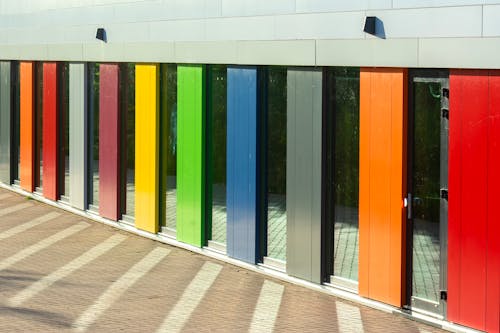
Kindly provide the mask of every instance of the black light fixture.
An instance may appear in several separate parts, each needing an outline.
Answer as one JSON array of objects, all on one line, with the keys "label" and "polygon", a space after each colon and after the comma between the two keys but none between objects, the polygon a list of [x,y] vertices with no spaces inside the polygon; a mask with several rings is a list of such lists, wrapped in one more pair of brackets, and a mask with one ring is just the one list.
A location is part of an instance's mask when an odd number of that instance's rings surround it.
[{"label": "black light fixture", "polygon": [[103,28],[97,28],[96,37],[96,39],[100,40],[104,42],[107,42],[106,33],[105,29]]},{"label": "black light fixture", "polygon": [[374,16],[367,16],[365,19],[365,23],[363,31],[370,34],[375,35],[376,31],[376,17]]}]

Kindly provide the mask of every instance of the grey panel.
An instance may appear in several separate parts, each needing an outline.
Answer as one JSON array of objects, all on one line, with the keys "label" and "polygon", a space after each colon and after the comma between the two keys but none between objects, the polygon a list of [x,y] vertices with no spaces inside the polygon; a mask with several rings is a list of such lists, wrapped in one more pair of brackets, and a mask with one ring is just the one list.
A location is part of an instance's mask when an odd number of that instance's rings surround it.
[{"label": "grey panel", "polygon": [[87,109],[87,65],[82,63],[70,63],[69,76],[70,83],[69,92],[70,96],[69,117],[69,128],[70,136],[69,140],[70,150],[70,201],[71,205],[82,210],[86,208],[87,200],[87,187],[86,183],[87,175],[87,121],[86,117]]},{"label": "grey panel", "polygon": [[7,184],[11,184],[11,165],[10,161],[11,155],[11,99],[10,95],[11,87],[11,75],[10,62],[5,61],[0,63],[0,181]]},{"label": "grey panel", "polygon": [[298,69],[289,69],[287,80],[287,201],[287,270],[288,274],[317,283],[321,283],[321,157],[322,135],[322,72],[318,70]]}]

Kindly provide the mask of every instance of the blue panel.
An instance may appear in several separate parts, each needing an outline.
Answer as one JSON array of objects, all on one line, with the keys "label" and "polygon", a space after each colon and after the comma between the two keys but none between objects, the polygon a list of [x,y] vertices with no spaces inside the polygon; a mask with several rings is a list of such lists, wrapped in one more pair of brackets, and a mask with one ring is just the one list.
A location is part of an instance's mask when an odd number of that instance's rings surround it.
[{"label": "blue panel", "polygon": [[256,189],[257,185],[257,69],[253,67],[228,67],[227,72],[227,254],[231,257],[251,263],[256,263],[258,258],[258,222]]}]

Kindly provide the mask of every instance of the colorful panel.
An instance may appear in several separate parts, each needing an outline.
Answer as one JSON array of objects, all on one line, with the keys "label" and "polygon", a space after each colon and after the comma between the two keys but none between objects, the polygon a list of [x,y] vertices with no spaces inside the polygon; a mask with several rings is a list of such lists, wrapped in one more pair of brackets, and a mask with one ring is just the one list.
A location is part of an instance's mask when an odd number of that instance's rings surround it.
[{"label": "colorful panel", "polygon": [[406,149],[407,69],[385,69],[363,68],[360,72],[360,161],[359,226],[359,291],[360,295],[399,307],[403,303],[405,287],[405,221],[403,199],[406,195]]},{"label": "colorful panel", "polygon": [[287,148],[286,197],[287,219],[287,274],[318,283],[321,283],[321,166],[322,157],[321,153],[322,141],[322,74],[321,70],[289,69],[287,75]]},{"label": "colorful panel", "polygon": [[500,115],[500,72],[496,71],[491,72],[478,70],[454,70],[450,74],[449,190],[448,260],[448,320],[481,330],[498,332],[500,328],[499,312],[500,308],[500,226],[495,208],[500,196],[496,190],[500,182],[498,171],[500,164],[500,123],[498,119]]},{"label": "colorful panel", "polygon": [[178,150],[177,161],[177,240],[198,246],[205,246],[205,223],[204,218],[205,200],[204,195],[205,183],[204,165],[205,155],[205,130],[205,67],[201,65],[180,65],[177,70],[178,80],[178,91],[177,146]]},{"label": "colorful panel", "polygon": [[115,64],[100,64],[99,108],[99,178],[99,214],[104,217],[114,220],[120,219],[119,208],[119,202],[120,198],[119,189],[119,177],[120,173],[119,169],[120,151],[119,131],[120,127],[119,104],[119,66]]},{"label": "colorful panel", "polygon": [[228,67],[227,72],[227,200],[227,252],[228,256],[253,264],[257,263],[259,256],[259,230],[257,191],[257,120],[258,116],[257,103],[257,67]]},{"label": "colorful panel", "polygon": [[2,61],[0,64],[0,181],[10,185],[12,179],[11,178],[11,125],[12,114],[11,109],[11,69],[10,62],[6,61]]},{"label": "colorful panel", "polygon": [[58,175],[59,165],[59,116],[58,93],[58,64],[54,62],[47,62],[43,64],[43,143],[43,193],[46,198],[53,200],[58,200],[59,196],[59,179]]},{"label": "colorful panel", "polygon": [[33,192],[35,188],[34,171],[34,162],[35,158],[34,145],[34,69],[34,62],[21,62],[20,65],[20,184],[23,189],[30,192]]},{"label": "colorful panel", "polygon": [[83,63],[71,63],[69,67],[69,112],[70,116],[69,121],[69,149],[70,153],[69,157],[70,175],[70,201],[71,205],[82,210],[86,208],[87,200],[87,104],[87,65]]},{"label": "colorful panel", "polygon": [[159,142],[158,138],[159,128],[159,65],[153,64],[147,65],[136,65],[135,92],[135,129],[136,133],[135,140],[135,198],[136,202],[135,221],[135,226],[140,229],[153,233],[158,232],[159,224]]}]

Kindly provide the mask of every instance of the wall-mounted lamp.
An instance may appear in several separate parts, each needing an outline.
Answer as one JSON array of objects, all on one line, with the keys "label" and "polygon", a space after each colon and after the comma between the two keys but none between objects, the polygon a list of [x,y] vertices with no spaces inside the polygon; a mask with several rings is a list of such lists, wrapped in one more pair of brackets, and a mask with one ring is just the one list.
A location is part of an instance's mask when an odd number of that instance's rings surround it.
[{"label": "wall-mounted lamp", "polygon": [[103,41],[103,42],[107,42],[106,32],[104,28],[98,28],[96,34],[96,39]]},{"label": "wall-mounted lamp", "polygon": [[365,19],[365,23],[363,31],[370,34],[375,35],[376,31],[376,17],[374,16],[367,16]]}]

